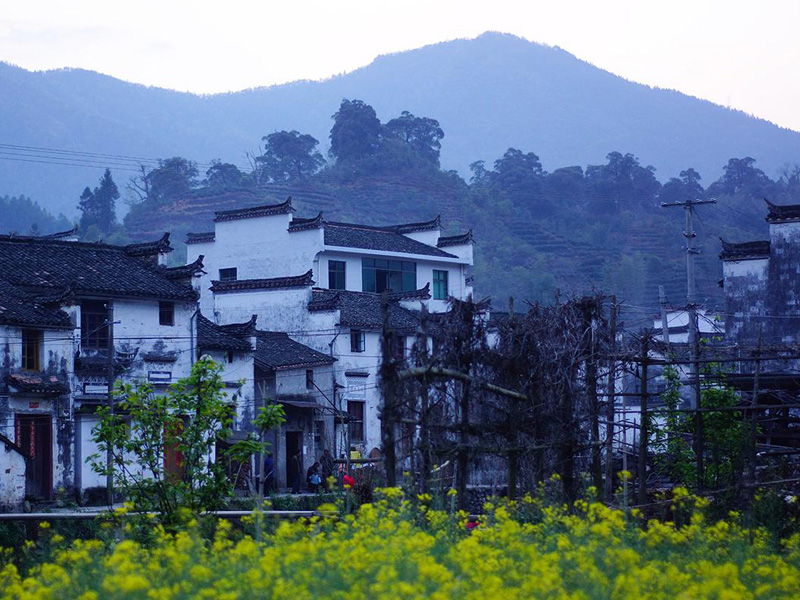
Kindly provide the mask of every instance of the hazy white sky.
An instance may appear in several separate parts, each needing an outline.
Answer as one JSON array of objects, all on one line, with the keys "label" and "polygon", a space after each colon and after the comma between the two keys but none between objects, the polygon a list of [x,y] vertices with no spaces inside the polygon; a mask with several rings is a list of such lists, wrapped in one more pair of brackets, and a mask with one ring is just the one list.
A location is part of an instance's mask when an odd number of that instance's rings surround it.
[{"label": "hazy white sky", "polygon": [[95,70],[130,81],[193,92],[219,92],[305,79],[323,78],[368,64],[375,56],[460,37],[473,37],[488,30],[512,33],[530,40],[560,46],[576,56],[631,80],[674,89],[750,113],[800,131],[800,79],[798,75],[800,7],[799,0],[673,0],[669,1],[531,0],[424,0],[263,0],[257,1],[149,0],[0,0],[0,60],[37,70],[69,66]]}]

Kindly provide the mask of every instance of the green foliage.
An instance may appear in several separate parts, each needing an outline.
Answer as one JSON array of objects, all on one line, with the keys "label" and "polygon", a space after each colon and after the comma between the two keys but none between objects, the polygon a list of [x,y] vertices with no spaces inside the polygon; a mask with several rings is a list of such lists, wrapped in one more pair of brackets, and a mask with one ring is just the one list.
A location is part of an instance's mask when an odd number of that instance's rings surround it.
[{"label": "green foliage", "polygon": [[85,237],[91,228],[95,228],[101,234],[110,234],[116,226],[116,213],[115,204],[120,196],[118,188],[111,175],[110,169],[107,168],[99,181],[99,185],[93,189],[86,187],[80,197],[78,208],[81,212],[80,227],[81,234]]},{"label": "green foliage", "polygon": [[[694,414],[672,412],[680,406],[680,384],[678,371],[672,366],[664,369],[667,386],[661,397],[664,402],[664,409],[654,411],[651,421],[657,464],[673,483],[697,489],[699,482],[706,489],[721,489],[738,484],[742,472],[747,438],[741,412],[731,410],[702,412],[701,416],[705,442],[703,480],[699,481],[696,465],[696,456],[689,440],[694,436]],[[705,383],[701,391],[701,408],[732,408],[738,405],[740,398],[734,389],[726,385],[717,365],[712,364],[707,375],[714,375],[715,383]]]},{"label": "green foliage", "polygon": [[42,235],[70,229],[74,225],[62,214],[55,217],[30,198],[22,196],[0,196],[0,215],[4,216],[0,222],[0,234],[14,233],[18,235]]},{"label": "green foliage", "polygon": [[290,132],[280,131],[264,136],[261,141],[266,142],[264,154],[255,158],[263,175],[258,177],[259,181],[268,181],[278,182],[300,180],[310,177],[321,169],[325,164],[325,160],[317,150],[318,140],[307,134],[301,134],[294,130]]},{"label": "green foliage", "polygon": [[352,100],[344,99],[338,110],[332,117],[334,124],[330,133],[330,153],[338,161],[344,162],[363,158],[375,153],[379,146],[382,135],[382,127],[373,108],[361,100]]},{"label": "green foliage", "polygon": [[403,111],[400,117],[393,119],[386,123],[386,128],[389,132],[402,140],[407,144],[420,156],[437,167],[439,166],[439,156],[441,148],[441,140],[445,135],[437,120],[425,117],[416,117],[408,111]]},{"label": "green foliage", "polygon": [[[100,421],[93,431],[93,438],[100,452],[88,458],[94,471],[102,475],[113,475],[115,486],[137,511],[158,511],[163,524],[173,526],[187,517],[208,510],[219,509],[233,490],[223,459],[241,460],[264,449],[263,444],[251,439],[234,444],[215,459],[216,440],[230,436],[235,406],[235,397],[229,400],[224,391],[225,386],[221,376],[222,367],[206,356],[194,363],[190,377],[179,380],[165,395],[157,395],[149,383],[119,385],[116,392],[119,403],[114,415],[107,406],[98,409]],[[280,411],[271,411],[260,418],[259,427],[267,429],[282,423],[283,417]],[[110,467],[106,463],[106,452],[110,448],[112,455]]]}]

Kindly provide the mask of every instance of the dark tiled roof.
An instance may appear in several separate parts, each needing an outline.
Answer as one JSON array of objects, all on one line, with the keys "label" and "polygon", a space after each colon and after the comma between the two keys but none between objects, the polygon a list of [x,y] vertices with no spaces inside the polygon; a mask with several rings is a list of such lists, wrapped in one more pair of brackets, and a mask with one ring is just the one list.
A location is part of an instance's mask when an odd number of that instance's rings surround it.
[{"label": "dark tiled roof", "polygon": [[197,326],[198,346],[199,350],[226,350],[242,352],[247,352],[253,349],[249,338],[255,334],[256,315],[247,322],[239,324],[217,325],[201,314],[197,318]]},{"label": "dark tiled roof", "polygon": [[[18,288],[39,292],[62,291],[70,287],[77,295],[124,297],[139,297],[180,300],[196,299],[196,294],[191,286],[169,280],[158,267],[149,265],[130,254],[132,248],[102,244],[43,239],[23,239],[0,235],[0,276]],[[135,253],[145,250],[133,248]]]},{"label": "dark tiled roof", "polygon": [[179,280],[188,279],[201,272],[202,274],[204,255],[199,255],[197,259],[192,263],[185,265],[176,267],[168,268],[163,271],[165,277],[172,280]]},{"label": "dark tiled roof", "polygon": [[257,336],[257,347],[255,355],[255,362],[259,367],[267,369],[288,369],[331,364],[337,360],[328,355],[315,350],[290,338],[287,333],[275,332],[268,332],[258,331]]},{"label": "dark tiled roof", "polygon": [[21,393],[31,393],[54,396],[70,393],[70,388],[68,383],[62,381],[54,375],[49,375],[41,373],[32,373],[13,373],[6,376],[6,383],[11,387],[15,388]]},{"label": "dark tiled roof", "polygon": [[324,222],[324,244],[330,246],[367,249],[388,252],[394,252],[452,258],[457,258],[456,256],[398,233],[395,228],[385,228],[362,225],[333,222]]},{"label": "dark tiled roof", "polygon": [[123,247],[126,255],[137,258],[154,256],[172,251],[169,241],[170,234],[167,231],[159,240],[148,242],[132,244]]},{"label": "dark tiled roof", "polygon": [[324,222],[322,211],[316,217],[310,218],[300,218],[296,217],[290,222],[289,231],[291,232],[322,228]]},{"label": "dark tiled roof", "polygon": [[65,231],[57,232],[50,234],[42,236],[40,237],[51,239],[77,239],[78,226],[76,224],[72,229]]},{"label": "dark tiled roof", "polygon": [[430,221],[397,225],[392,228],[399,233],[404,234],[415,232],[441,229],[441,215],[438,215],[437,217]]},{"label": "dark tiled roof", "polygon": [[228,210],[215,212],[214,222],[219,222],[235,220],[290,213],[294,211],[291,202],[291,196],[285,202],[274,205],[264,205],[245,208]]},{"label": "dark tiled roof", "polygon": [[733,261],[768,258],[770,255],[770,241],[756,241],[741,243],[730,243],[721,238],[720,239],[722,246],[722,251],[719,255],[720,259]]},{"label": "dark tiled roof", "polygon": [[469,231],[463,234],[452,236],[440,237],[437,243],[437,247],[445,247],[459,245],[474,243],[472,228]]},{"label": "dark tiled roof", "polygon": [[426,283],[424,287],[413,291],[393,293],[388,295],[390,300],[404,300],[415,299],[426,300],[431,298],[430,291],[430,283]]},{"label": "dark tiled roof", "polygon": [[783,223],[787,222],[800,221],[800,205],[777,205],[764,198],[768,208],[768,214],[765,220],[770,223]]},{"label": "dark tiled roof", "polygon": [[58,309],[44,307],[41,303],[10,283],[0,278],[0,323],[9,325],[72,329],[71,318],[64,312]]},{"label": "dark tiled roof", "polygon": [[185,243],[188,244],[211,242],[215,241],[215,231],[207,232],[196,233],[188,232]]},{"label": "dark tiled roof", "polygon": [[302,275],[264,279],[248,279],[242,280],[220,281],[216,280],[212,281],[211,291],[215,293],[255,290],[274,289],[280,289],[300,287],[308,287],[314,284],[313,277],[313,271],[310,270]]},{"label": "dark tiled roof", "polygon": [[[312,293],[312,299],[308,306],[309,310],[313,312],[321,311],[340,310],[339,322],[341,326],[374,330],[382,328],[381,295],[359,292],[316,289]],[[419,315],[398,305],[395,301],[389,303],[389,327],[401,333],[411,334],[415,332],[419,323]]]}]

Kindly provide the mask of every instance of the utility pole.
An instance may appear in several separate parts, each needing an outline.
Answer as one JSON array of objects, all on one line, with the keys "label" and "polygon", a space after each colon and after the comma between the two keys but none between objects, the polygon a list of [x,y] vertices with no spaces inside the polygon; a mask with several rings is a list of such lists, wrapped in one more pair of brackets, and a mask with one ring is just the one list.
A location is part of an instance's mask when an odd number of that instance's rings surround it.
[{"label": "utility pole", "polygon": [[694,208],[699,205],[716,204],[715,198],[708,200],[687,200],[683,202],[661,203],[661,208],[676,207],[684,208],[686,221],[684,235],[686,239],[687,296],[687,308],[689,315],[689,345],[692,355],[692,361],[689,372],[693,375],[692,379],[697,382],[694,388],[693,408],[699,408],[700,404],[699,387],[699,372],[697,360],[699,359],[699,339],[697,321],[696,286],[694,256],[700,252],[694,245],[695,234],[693,225]]},{"label": "utility pole", "polygon": [[[106,302],[107,354],[107,403],[110,414],[113,420],[115,410],[113,397],[114,379],[114,362],[113,315],[113,305],[110,299]],[[113,462],[113,457],[111,443],[107,442],[106,460],[107,474],[107,501],[109,508],[113,503],[113,474],[112,470]]]},{"label": "utility pole", "polygon": [[695,234],[693,224],[694,208],[699,205],[716,204],[715,198],[708,200],[687,200],[683,202],[661,203],[661,207],[682,207],[685,211],[686,224],[684,234],[687,241],[686,246],[687,272],[687,307],[689,320],[688,324],[691,359],[689,370],[693,391],[692,406],[695,410],[695,424],[694,447],[698,485],[698,489],[702,489],[704,466],[703,456],[704,448],[702,415],[698,410],[701,406],[701,395],[699,357],[699,337],[697,315],[695,270],[694,257],[700,252],[694,245]]},{"label": "utility pole", "polygon": [[669,348],[670,340],[668,326],[667,311],[665,291],[663,285],[659,285],[659,301],[661,313],[662,329],[662,340]]}]

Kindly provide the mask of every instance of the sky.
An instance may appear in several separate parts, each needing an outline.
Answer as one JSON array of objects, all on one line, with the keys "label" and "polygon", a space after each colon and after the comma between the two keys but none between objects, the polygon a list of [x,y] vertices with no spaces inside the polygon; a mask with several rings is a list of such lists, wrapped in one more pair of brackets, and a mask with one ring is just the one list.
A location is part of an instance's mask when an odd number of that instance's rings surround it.
[{"label": "sky", "polygon": [[800,131],[800,79],[797,75],[800,39],[796,32],[800,18],[799,0],[696,0],[690,1],[506,0],[326,0],[233,0],[208,2],[204,0],[0,0],[0,60],[33,70],[73,67],[93,70],[133,82],[197,93],[215,93],[283,83],[300,79],[322,79],[367,65],[377,56],[453,39],[474,37],[488,30],[512,33],[528,40],[560,47],[597,66],[636,82],[677,90],[764,118],[785,127]]}]

